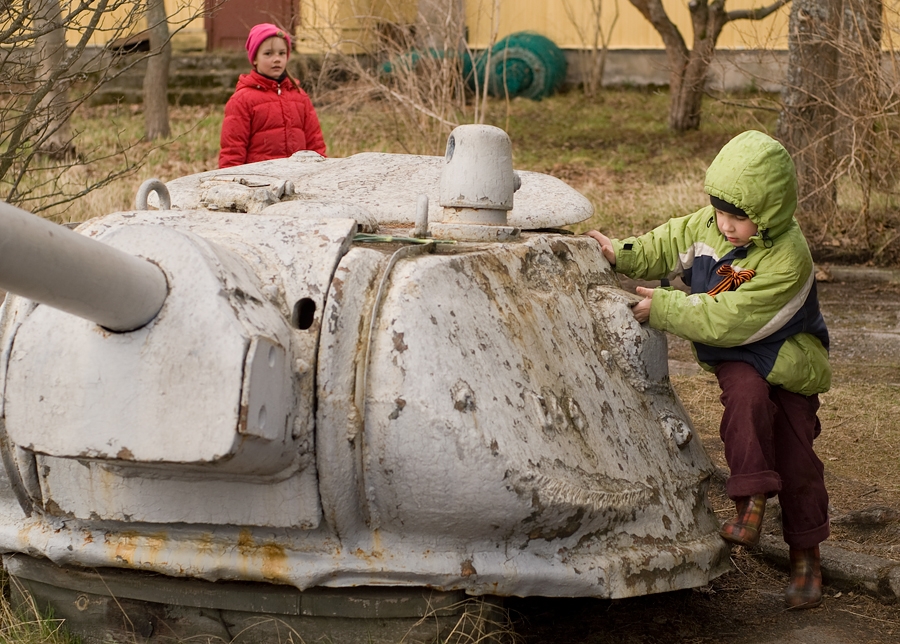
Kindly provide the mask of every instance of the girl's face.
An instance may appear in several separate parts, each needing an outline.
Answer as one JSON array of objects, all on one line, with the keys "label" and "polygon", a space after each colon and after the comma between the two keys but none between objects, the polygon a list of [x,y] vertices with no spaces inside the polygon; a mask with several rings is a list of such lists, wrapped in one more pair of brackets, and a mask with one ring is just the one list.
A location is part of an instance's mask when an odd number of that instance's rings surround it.
[{"label": "girl's face", "polygon": [[750,238],[758,233],[758,226],[749,219],[749,217],[732,214],[716,209],[716,222],[719,230],[733,246],[738,247],[746,246],[750,242]]},{"label": "girl's face", "polygon": [[287,62],[288,54],[287,45],[285,40],[277,36],[272,36],[263,41],[257,51],[253,61],[253,65],[257,72],[265,76],[278,79],[284,71]]}]

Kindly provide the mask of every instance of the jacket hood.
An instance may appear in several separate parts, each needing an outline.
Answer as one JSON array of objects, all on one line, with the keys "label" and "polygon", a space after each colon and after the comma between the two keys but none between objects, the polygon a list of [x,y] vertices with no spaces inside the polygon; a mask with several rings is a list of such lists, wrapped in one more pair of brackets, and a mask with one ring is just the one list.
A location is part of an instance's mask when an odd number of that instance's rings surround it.
[{"label": "jacket hood", "polygon": [[764,133],[750,130],[734,137],[720,151],[707,170],[704,188],[706,193],[730,203],[742,209],[759,228],[759,234],[752,239],[758,244],[764,244],[766,239],[773,239],[784,232],[791,226],[797,203],[797,183],[795,166],[787,150],[777,141]]}]

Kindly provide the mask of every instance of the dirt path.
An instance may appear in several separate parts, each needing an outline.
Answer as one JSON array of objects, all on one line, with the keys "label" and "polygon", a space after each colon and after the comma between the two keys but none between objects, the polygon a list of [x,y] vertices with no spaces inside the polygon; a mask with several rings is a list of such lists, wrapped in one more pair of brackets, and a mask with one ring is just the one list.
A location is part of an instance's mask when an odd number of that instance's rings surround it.
[{"label": "dirt path", "polygon": [[[788,574],[768,564],[761,552],[735,548],[732,553],[735,570],[703,588],[625,600],[553,599],[532,598],[507,601],[517,618],[516,629],[526,644],[666,644],[703,642],[737,644],[900,644],[900,604],[888,605],[849,587],[826,586],[823,605],[814,610],[788,611],[782,604]],[[867,469],[860,463],[848,462],[854,452],[843,442],[854,440],[841,434],[843,418],[869,412],[879,404],[875,424],[896,432],[899,419],[888,413],[900,398],[900,272],[834,268],[819,287],[822,305],[832,338],[831,356],[837,382],[852,395],[856,382],[877,394],[863,403],[868,409],[854,408],[854,402],[832,401],[828,422],[823,417],[823,445],[829,461],[828,476],[833,518],[874,506],[900,511],[898,445],[862,444],[857,459],[872,462],[895,446],[888,468]],[[833,529],[834,542],[861,552],[900,559],[900,524],[896,522],[871,526],[839,525]],[[720,467],[725,467],[716,433],[698,427],[709,454]],[[689,348],[677,341],[670,343],[670,356],[689,366]],[[713,508],[729,513],[720,480],[711,494]],[[767,519],[770,535],[781,528]],[[832,435],[824,441],[830,425]]]}]

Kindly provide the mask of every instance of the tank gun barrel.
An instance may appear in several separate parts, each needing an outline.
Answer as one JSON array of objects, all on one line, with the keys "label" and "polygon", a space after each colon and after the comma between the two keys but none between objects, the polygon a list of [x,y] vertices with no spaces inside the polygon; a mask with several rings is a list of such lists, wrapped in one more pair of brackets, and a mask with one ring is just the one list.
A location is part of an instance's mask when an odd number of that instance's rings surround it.
[{"label": "tank gun barrel", "polygon": [[122,332],[137,329],[151,321],[159,311],[167,297],[167,281],[161,269],[150,262],[74,232],[6,203],[0,202],[0,288],[94,322],[110,330]]}]

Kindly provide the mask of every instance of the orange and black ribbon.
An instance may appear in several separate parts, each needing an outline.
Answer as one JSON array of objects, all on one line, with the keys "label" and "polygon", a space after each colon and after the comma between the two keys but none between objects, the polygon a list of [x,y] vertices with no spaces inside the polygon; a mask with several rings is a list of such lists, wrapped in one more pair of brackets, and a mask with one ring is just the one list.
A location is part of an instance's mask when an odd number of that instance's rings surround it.
[{"label": "orange and black ribbon", "polygon": [[716,274],[723,276],[723,280],[717,285],[707,292],[710,296],[715,296],[726,291],[733,290],[742,284],[748,281],[755,275],[755,271],[751,269],[737,271],[730,265],[723,265],[716,270]]}]

